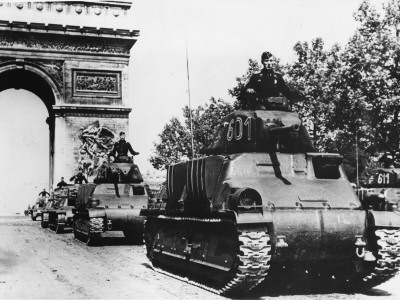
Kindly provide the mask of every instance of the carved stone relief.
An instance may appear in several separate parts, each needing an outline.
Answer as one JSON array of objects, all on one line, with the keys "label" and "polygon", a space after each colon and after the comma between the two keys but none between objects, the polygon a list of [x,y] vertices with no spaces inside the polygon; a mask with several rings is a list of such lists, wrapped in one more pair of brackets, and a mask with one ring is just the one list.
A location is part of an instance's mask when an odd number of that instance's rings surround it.
[{"label": "carved stone relief", "polygon": [[119,72],[98,71],[80,70],[73,70],[73,78],[74,96],[81,94],[93,93],[98,94],[104,94],[102,95],[107,96],[120,97],[120,81],[121,73]]},{"label": "carved stone relief", "polygon": [[62,39],[50,38],[40,37],[42,38],[35,37],[31,35],[17,36],[9,36],[3,33],[0,33],[0,47],[25,48],[43,50],[69,51],[74,52],[106,53],[109,54],[122,54],[129,55],[129,46],[101,43],[96,39],[86,38],[85,42],[74,40],[76,41]]},{"label": "carved stone relief", "polygon": [[82,169],[88,177],[95,177],[98,171],[102,164],[108,161],[108,156],[109,152],[113,149],[114,143],[113,139],[115,135],[110,129],[102,125],[99,121],[96,121],[84,128],[82,127],[79,132],[78,136],[82,143],[79,148],[78,155],[78,169]]}]

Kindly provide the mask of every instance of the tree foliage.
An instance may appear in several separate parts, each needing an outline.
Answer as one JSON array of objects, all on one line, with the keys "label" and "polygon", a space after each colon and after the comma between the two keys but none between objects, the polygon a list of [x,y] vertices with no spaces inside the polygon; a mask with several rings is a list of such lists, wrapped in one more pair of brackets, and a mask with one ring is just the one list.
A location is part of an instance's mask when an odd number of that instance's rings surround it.
[{"label": "tree foliage", "polygon": [[[154,144],[155,148],[155,155],[151,156],[150,161],[154,168],[161,170],[171,163],[175,163],[181,160],[193,157],[192,150],[192,140],[190,120],[190,110],[188,106],[183,107],[183,114],[184,120],[183,125],[176,117],[172,118],[168,124],[166,124],[163,130],[159,135],[160,141]],[[192,121],[194,157],[201,157],[200,150],[204,147],[209,145],[213,138],[221,119],[234,110],[233,106],[221,99],[210,98],[209,102],[192,110]]]}]

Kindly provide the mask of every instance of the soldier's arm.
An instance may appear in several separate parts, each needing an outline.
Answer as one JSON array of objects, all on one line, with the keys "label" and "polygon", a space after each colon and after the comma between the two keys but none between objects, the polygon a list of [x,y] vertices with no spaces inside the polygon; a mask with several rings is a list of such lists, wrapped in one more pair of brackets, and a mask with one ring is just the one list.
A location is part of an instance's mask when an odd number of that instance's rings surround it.
[{"label": "soldier's arm", "polygon": [[133,155],[136,153],[133,149],[130,143],[128,141],[127,143],[128,151]]},{"label": "soldier's arm", "polygon": [[281,74],[277,73],[276,72],[277,80],[277,85],[279,89],[280,92],[288,99],[292,101],[298,101],[302,99],[303,97],[303,95],[299,92],[297,90],[293,90],[288,87]]},{"label": "soldier's arm", "polygon": [[245,85],[243,89],[243,92],[255,92],[256,84],[255,84],[257,80],[258,76],[258,74],[253,74]]}]

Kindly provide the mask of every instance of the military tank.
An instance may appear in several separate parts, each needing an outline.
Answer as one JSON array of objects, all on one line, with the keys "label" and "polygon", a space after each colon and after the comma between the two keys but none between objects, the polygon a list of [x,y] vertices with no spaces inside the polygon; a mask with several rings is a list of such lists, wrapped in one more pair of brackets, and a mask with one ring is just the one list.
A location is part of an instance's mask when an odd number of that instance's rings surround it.
[{"label": "military tank", "polygon": [[75,184],[73,185],[69,185],[58,189],[54,191],[54,206],[48,212],[48,227],[53,230],[57,233],[63,233],[67,229],[73,229],[73,212],[72,212],[75,207],[76,200],[78,187],[81,185]]},{"label": "military tank", "polygon": [[374,286],[394,276],[400,268],[400,212],[375,211],[364,209],[341,168],[342,156],[334,153],[315,153],[306,129],[298,115],[290,110],[286,99],[275,98],[270,101],[272,110],[235,111],[222,120],[211,145],[204,150],[204,157],[181,162],[167,167],[167,197],[163,199],[164,205],[142,210],[142,215],[146,216],[145,227],[146,254],[155,270],[194,284],[218,294],[227,295],[244,295],[262,282],[267,285],[275,279],[303,278],[327,280],[353,288]]},{"label": "military tank", "polygon": [[38,217],[42,217],[42,210],[46,205],[46,203],[45,198],[42,197],[38,197],[36,203],[28,210],[28,214],[30,215],[32,220],[35,221]]},{"label": "military tank", "polygon": [[57,203],[54,198],[50,198],[46,203],[42,209],[41,212],[41,227],[43,228],[47,228],[49,224],[49,212],[53,209],[54,209]]},{"label": "military tank", "polygon": [[138,166],[130,162],[114,162],[103,164],[94,180],[94,183],[84,184],[78,188],[77,197],[73,220],[74,224],[74,237],[87,243],[87,245],[97,245],[101,243],[102,234],[107,231],[123,231],[124,235],[130,243],[143,243],[143,222],[144,218],[140,216],[140,210],[147,207],[149,196],[149,189],[147,185],[143,184],[143,179]]},{"label": "military tank", "polygon": [[367,181],[362,188],[359,189],[358,194],[361,201],[366,209],[371,209],[381,211],[394,211],[398,210],[400,203],[400,168],[393,167],[384,167],[371,170]]}]

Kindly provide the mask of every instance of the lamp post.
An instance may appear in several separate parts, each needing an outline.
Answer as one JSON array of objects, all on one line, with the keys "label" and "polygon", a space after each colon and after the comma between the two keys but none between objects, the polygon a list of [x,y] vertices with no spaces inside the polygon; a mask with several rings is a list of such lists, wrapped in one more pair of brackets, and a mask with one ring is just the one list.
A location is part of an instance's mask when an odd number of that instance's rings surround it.
[{"label": "lamp post", "polygon": [[360,119],[357,119],[355,124],[356,126],[356,130],[355,134],[356,140],[355,142],[356,146],[356,176],[357,192],[359,189],[359,158],[358,141],[358,125],[360,121]]}]

